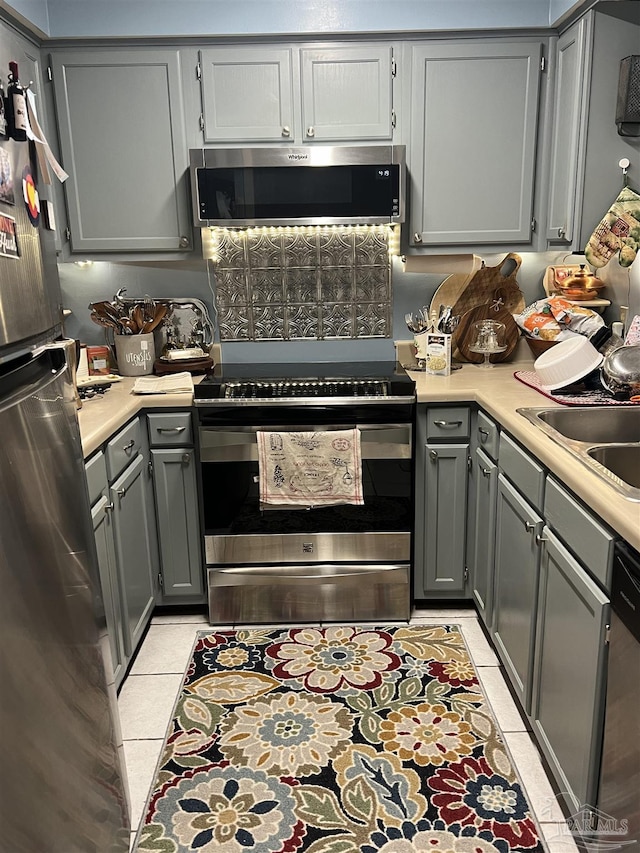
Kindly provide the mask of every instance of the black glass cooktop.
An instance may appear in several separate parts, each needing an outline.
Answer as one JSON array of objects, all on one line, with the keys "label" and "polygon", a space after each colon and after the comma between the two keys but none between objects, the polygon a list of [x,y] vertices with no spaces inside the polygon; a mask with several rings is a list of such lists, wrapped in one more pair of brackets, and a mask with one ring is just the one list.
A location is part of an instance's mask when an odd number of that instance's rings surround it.
[{"label": "black glass cooktop", "polygon": [[413,380],[409,378],[402,366],[392,361],[377,362],[335,363],[233,364],[217,365],[194,389],[196,400],[265,398],[272,399],[287,397],[381,397],[388,396],[413,397],[415,388]]}]

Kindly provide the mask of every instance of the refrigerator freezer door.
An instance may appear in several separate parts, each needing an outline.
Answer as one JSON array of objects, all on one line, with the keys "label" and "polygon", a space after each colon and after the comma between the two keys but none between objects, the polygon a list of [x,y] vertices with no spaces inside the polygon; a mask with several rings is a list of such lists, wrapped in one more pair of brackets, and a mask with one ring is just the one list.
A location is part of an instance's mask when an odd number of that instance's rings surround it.
[{"label": "refrigerator freezer door", "polygon": [[[25,168],[29,169],[29,144],[2,140],[0,145],[0,241],[4,241],[5,249],[0,251],[0,361],[5,361],[16,352],[25,351],[35,344],[53,337],[51,330],[59,330],[61,323],[59,280],[53,252],[42,254],[40,228],[32,223],[28,215],[23,186],[23,176]],[[14,232],[17,245],[17,254],[8,248],[12,241],[10,235]],[[45,234],[45,239],[53,239],[50,234]],[[50,254],[53,258],[46,262]]]},{"label": "refrigerator freezer door", "polygon": [[124,853],[128,850],[130,827],[119,745],[115,690],[107,682],[103,658],[105,640],[94,543],[72,388],[64,368],[64,354],[58,349],[44,349],[25,365],[0,371],[0,626],[0,745],[5,783],[0,801],[1,849],[55,853]]}]

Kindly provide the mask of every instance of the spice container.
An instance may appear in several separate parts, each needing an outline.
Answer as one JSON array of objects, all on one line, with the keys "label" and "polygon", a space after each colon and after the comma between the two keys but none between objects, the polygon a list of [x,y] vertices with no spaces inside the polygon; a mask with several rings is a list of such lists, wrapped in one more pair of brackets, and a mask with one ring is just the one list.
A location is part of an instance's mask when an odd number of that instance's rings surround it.
[{"label": "spice container", "polygon": [[107,346],[87,346],[87,359],[89,375],[107,375],[111,373],[111,349]]}]

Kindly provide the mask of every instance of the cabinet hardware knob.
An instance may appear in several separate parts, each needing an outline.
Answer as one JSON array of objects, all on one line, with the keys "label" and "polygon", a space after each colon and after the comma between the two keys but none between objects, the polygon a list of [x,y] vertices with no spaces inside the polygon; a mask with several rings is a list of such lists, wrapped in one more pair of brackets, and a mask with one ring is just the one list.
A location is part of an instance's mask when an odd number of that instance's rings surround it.
[{"label": "cabinet hardware knob", "polygon": [[309,137],[314,137],[315,135],[315,130],[313,126],[311,126],[307,128],[306,135]]},{"label": "cabinet hardware knob", "polygon": [[184,236],[180,236],[179,241],[179,248],[189,248],[190,246],[190,241],[188,237],[183,235]]},{"label": "cabinet hardware knob", "polygon": [[414,243],[422,243],[422,236],[419,232],[415,232],[413,236]]},{"label": "cabinet hardware knob", "polygon": [[480,427],[478,427],[478,431],[482,436],[487,437],[489,436],[489,432],[487,429]]},{"label": "cabinet hardware knob", "polygon": [[179,427],[172,427],[166,428],[158,427],[157,430],[160,433],[180,433],[184,431],[187,427],[181,426]]},{"label": "cabinet hardware knob", "polygon": [[116,493],[119,498],[123,498],[126,494],[127,490],[126,488],[120,488],[116,490]]},{"label": "cabinet hardware knob", "polygon": [[286,126],[282,126],[282,136],[285,137],[290,137],[291,133],[290,127]]},{"label": "cabinet hardware knob", "polygon": [[529,532],[533,531],[536,527],[536,524],[529,521],[525,521],[524,524],[526,531]]},{"label": "cabinet hardware knob", "polygon": [[536,544],[539,545],[544,542],[547,542],[548,540],[547,538],[542,536],[538,534],[536,534],[535,539]]},{"label": "cabinet hardware knob", "polygon": [[114,502],[109,502],[111,503],[106,504],[104,508],[105,513],[108,513],[113,511],[115,507]]},{"label": "cabinet hardware knob", "polygon": [[558,237],[563,240],[566,234],[566,230],[565,227],[561,227],[559,228],[558,229]]},{"label": "cabinet hardware knob", "polygon": [[429,451],[429,457],[432,462],[436,462],[438,458],[438,456],[437,451],[436,451],[432,449],[432,450]]},{"label": "cabinet hardware knob", "polygon": [[135,442],[136,441],[132,440],[125,444],[122,449],[126,453],[127,453],[135,447]]},{"label": "cabinet hardware knob", "polygon": [[190,463],[190,455],[187,453],[183,453],[181,459],[182,457],[182,462],[187,465]]},{"label": "cabinet hardware knob", "polygon": [[487,477],[490,476],[491,472],[491,469],[481,468],[483,476]]},{"label": "cabinet hardware knob", "polygon": [[462,425],[462,421],[458,420],[459,421],[454,421],[434,420],[434,425],[445,428],[452,427],[457,427]]}]

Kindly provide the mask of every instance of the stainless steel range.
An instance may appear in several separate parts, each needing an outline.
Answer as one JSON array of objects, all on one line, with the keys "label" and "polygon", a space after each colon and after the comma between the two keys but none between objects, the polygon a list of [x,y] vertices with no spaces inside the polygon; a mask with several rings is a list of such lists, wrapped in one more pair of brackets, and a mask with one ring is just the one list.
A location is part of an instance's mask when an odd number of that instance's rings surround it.
[{"label": "stainless steel range", "polygon": [[[390,362],[354,364],[223,365],[194,388],[198,418],[199,487],[209,590],[209,616],[212,624],[246,624],[388,619],[405,620],[409,615],[413,517],[413,447],[415,404],[415,385],[400,366]],[[259,432],[322,435],[349,428],[358,430],[361,458],[362,504],[276,506],[263,503],[259,487]]]}]

